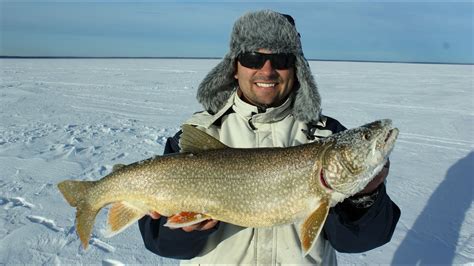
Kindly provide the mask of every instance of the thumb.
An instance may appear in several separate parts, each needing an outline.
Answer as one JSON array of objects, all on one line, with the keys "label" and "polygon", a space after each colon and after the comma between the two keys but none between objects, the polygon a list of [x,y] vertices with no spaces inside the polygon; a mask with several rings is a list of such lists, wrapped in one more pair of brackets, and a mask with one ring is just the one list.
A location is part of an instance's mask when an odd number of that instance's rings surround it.
[{"label": "thumb", "polygon": [[148,215],[153,219],[160,219],[161,217],[161,216],[158,212],[154,211],[150,212]]}]

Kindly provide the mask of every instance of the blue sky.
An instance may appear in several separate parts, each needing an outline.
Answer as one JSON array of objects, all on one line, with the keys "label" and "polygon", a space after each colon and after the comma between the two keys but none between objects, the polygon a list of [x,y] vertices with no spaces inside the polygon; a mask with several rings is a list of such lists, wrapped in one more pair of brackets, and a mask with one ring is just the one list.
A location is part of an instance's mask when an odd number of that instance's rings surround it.
[{"label": "blue sky", "polygon": [[248,1],[234,2],[218,1],[71,1],[10,1],[0,0],[0,55],[13,56],[129,56],[133,57],[164,56],[221,57],[227,52],[231,28],[235,20],[248,10],[271,9],[292,15],[301,34],[304,52],[308,59],[431,62],[474,63],[473,41],[474,35],[473,17],[474,11],[472,2],[445,1],[441,2],[423,1],[418,2],[358,1],[271,2],[267,1],[255,3]]}]

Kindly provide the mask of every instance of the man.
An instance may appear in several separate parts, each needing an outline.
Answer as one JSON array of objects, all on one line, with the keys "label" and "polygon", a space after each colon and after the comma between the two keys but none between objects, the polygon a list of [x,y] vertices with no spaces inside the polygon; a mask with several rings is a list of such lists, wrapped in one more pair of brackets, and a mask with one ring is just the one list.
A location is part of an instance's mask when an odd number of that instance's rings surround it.
[{"label": "man", "polygon": [[[199,86],[197,97],[207,111],[195,114],[185,123],[193,125],[215,137],[228,146],[241,148],[262,147],[286,147],[308,143],[345,129],[339,122],[320,113],[320,97],[308,64],[303,55],[299,35],[290,16],[266,10],[246,14],[236,21],[231,37],[230,51],[224,58],[205,78]],[[141,219],[139,225],[145,245],[149,250],[162,256],[186,260],[181,263],[272,264],[288,263],[305,264],[336,264],[335,249],[341,252],[362,252],[383,245],[390,240],[400,214],[399,209],[386,194],[384,181],[388,173],[388,164],[364,190],[332,208],[319,238],[314,247],[307,256],[302,256],[297,225],[287,225],[269,228],[245,228],[212,220],[180,229],[173,230],[163,226],[167,218],[154,213]],[[179,133],[175,137],[168,139],[164,153],[179,152]]]}]

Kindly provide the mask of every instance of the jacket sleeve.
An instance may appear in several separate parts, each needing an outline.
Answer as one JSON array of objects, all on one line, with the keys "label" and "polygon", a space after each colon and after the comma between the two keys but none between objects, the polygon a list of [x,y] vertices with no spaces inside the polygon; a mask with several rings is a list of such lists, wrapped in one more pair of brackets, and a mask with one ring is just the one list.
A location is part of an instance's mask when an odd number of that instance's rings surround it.
[{"label": "jacket sleeve", "polygon": [[[401,213],[399,208],[390,198],[386,192],[385,184],[381,184],[378,189],[379,191],[377,198],[371,207],[362,209],[355,208],[347,199],[330,209],[326,222],[323,229],[324,235],[335,249],[340,252],[349,253],[365,252],[383,245],[390,241]],[[340,124],[336,119],[328,118],[328,122],[326,126],[335,133],[345,130],[345,127]]]},{"label": "jacket sleeve", "polygon": [[[176,229],[172,230],[167,227],[163,226],[167,218],[163,217],[157,220],[153,219],[149,216],[145,216],[139,220],[139,228],[146,248],[152,252],[163,257],[178,259],[190,259],[198,255],[204,247],[208,238],[208,236],[217,230],[217,226],[209,230],[201,231],[184,232],[182,229]],[[164,154],[179,152],[178,140],[181,133],[180,131],[173,137],[168,139],[165,148]]]},{"label": "jacket sleeve", "polygon": [[392,201],[386,192],[385,186],[383,183],[379,188],[379,193],[373,205],[366,209],[356,209],[346,200],[330,209],[330,211],[323,229],[325,236],[337,251],[347,253],[354,253],[367,251],[383,245],[390,241],[401,213],[399,207]]}]

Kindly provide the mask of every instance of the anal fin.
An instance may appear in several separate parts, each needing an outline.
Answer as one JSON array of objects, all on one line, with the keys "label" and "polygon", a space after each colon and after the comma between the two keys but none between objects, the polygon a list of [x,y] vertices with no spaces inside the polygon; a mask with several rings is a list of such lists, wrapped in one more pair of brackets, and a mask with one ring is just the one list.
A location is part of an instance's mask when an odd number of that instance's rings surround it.
[{"label": "anal fin", "polygon": [[169,217],[167,223],[163,225],[172,228],[181,228],[187,226],[188,226],[199,223],[206,220],[211,219],[211,217],[204,214],[197,213],[191,212],[183,212],[179,213]]},{"label": "anal fin", "polygon": [[316,210],[309,215],[301,226],[300,235],[301,244],[304,256],[305,254],[306,256],[314,245],[322,229],[328,214],[329,210],[329,199],[322,199],[320,204]]},{"label": "anal fin", "polygon": [[148,207],[142,203],[138,202],[129,202],[124,201],[120,202],[117,202],[113,204],[108,213],[108,226],[107,231],[105,234],[106,237],[110,237],[115,235],[121,232],[128,227],[141,218],[149,212]]}]

